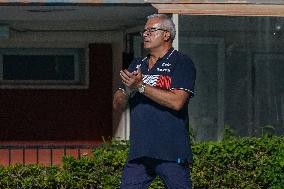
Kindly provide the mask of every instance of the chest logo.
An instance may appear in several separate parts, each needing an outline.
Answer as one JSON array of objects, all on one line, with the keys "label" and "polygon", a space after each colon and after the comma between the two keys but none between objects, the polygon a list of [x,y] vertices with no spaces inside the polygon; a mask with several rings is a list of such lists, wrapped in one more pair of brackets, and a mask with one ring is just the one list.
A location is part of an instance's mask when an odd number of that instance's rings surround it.
[{"label": "chest logo", "polygon": [[170,89],[171,85],[171,80],[172,80],[170,76],[160,75],[144,75],[143,80],[143,82],[149,85],[154,86],[165,89]]},{"label": "chest logo", "polygon": [[156,86],[162,88],[166,89],[170,89],[171,85],[171,77],[169,76],[162,76],[161,74],[157,80]]},{"label": "chest logo", "polygon": [[166,72],[170,73],[172,71],[170,69],[166,68],[157,68],[157,71],[162,72]]},{"label": "chest logo", "polygon": [[162,63],[162,67],[168,67],[172,65],[169,63]]}]

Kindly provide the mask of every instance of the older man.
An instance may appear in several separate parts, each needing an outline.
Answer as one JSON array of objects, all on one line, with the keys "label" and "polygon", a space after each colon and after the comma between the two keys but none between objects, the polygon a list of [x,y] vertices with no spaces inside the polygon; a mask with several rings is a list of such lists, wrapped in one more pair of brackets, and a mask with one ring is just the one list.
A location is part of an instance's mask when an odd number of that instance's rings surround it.
[{"label": "older man", "polygon": [[174,189],[191,188],[191,184],[189,172],[189,164],[192,159],[191,149],[189,137],[188,100],[193,96],[195,79],[195,69],[191,59],[187,56],[180,53],[172,47],[172,43],[175,37],[175,27],[173,22],[167,15],[161,14],[155,14],[147,17],[148,19],[143,31],[141,34],[144,40],[144,48],[149,49],[149,55],[144,58],[135,59],[131,64],[127,70],[119,71],[123,85],[114,95],[113,105],[114,109],[124,109],[128,101],[130,105],[131,115],[130,148],[127,162],[123,171],[121,185],[121,189],[134,189],[147,188],[158,175],[168,188]]}]

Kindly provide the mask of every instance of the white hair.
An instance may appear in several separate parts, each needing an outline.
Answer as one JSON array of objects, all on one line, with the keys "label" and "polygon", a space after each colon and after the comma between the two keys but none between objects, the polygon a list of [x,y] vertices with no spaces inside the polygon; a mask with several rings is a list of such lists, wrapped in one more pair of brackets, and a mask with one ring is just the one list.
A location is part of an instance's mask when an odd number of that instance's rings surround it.
[{"label": "white hair", "polygon": [[175,25],[172,20],[168,15],[164,14],[152,14],[147,17],[148,21],[150,19],[156,18],[160,18],[161,20],[161,26],[160,24],[161,29],[164,29],[170,32],[170,40],[173,41],[175,37],[176,33]]}]

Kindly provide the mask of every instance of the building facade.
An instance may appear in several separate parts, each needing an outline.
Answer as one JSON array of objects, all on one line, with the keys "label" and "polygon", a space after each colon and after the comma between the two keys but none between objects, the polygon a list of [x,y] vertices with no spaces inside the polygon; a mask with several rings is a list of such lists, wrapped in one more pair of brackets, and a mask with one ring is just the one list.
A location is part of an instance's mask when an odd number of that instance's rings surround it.
[{"label": "building facade", "polygon": [[95,1],[91,0],[73,1],[0,1],[0,129],[0,164],[23,163],[58,164],[62,155],[71,154],[77,157],[90,153],[91,149],[103,141],[113,137],[128,139],[129,131],[129,109],[121,117],[112,113],[112,95],[119,84],[119,70],[128,65],[132,58],[145,55],[139,33],[145,22],[146,16],[157,12],[171,14],[178,30],[174,44],[175,48],[192,57],[197,69],[196,95],[190,102],[190,111],[191,127],[198,140],[219,140],[223,138],[225,125],[229,126],[240,136],[262,135],[265,131],[283,135],[284,109],[284,96],[282,71],[284,71],[283,60],[283,27],[284,3],[279,0],[216,1],[212,0],[172,1],[139,0],[133,1]]}]

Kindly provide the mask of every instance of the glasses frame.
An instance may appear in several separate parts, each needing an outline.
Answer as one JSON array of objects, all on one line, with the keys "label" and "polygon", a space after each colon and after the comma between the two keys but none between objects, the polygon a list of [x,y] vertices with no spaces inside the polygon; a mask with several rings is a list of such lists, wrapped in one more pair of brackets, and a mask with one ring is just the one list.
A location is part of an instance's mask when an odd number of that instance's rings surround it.
[{"label": "glasses frame", "polygon": [[167,31],[167,32],[169,31],[161,28],[147,28],[149,29],[144,29],[144,30],[140,32],[140,35],[143,37],[146,31],[147,33],[147,35],[152,35],[152,33],[153,33],[160,30],[161,31]]}]

